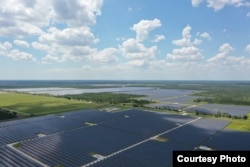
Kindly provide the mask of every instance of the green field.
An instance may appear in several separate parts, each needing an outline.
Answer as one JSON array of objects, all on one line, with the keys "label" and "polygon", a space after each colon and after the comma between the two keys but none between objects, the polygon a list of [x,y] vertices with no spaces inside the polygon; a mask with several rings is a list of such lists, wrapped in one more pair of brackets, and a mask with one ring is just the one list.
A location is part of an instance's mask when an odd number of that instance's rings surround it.
[{"label": "green field", "polygon": [[233,120],[227,127],[228,129],[242,131],[250,132],[250,120]]},{"label": "green field", "polygon": [[64,98],[60,98],[49,96],[35,95],[16,93],[0,93],[0,108],[5,108],[17,112],[19,116],[25,116],[42,115],[67,111],[97,107],[98,105],[97,103],[93,103],[76,100],[69,100]]},{"label": "green field", "polygon": [[242,131],[250,132],[250,120],[249,116],[250,118],[250,112],[248,115],[248,119],[246,120],[232,120],[232,122],[226,127],[229,129],[235,130]]}]

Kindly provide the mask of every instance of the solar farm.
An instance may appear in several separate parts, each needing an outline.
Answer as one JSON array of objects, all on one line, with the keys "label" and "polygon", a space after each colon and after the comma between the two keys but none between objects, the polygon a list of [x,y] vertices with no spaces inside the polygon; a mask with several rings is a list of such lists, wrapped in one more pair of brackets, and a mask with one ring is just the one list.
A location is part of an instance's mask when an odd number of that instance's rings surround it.
[{"label": "solar farm", "polygon": [[0,166],[31,166],[44,167],[51,166],[90,167],[94,166],[123,167],[129,167],[133,166],[142,167],[163,167],[170,166],[172,161],[172,150],[198,150],[203,148],[215,150],[227,150],[234,149],[246,150],[250,148],[250,144],[248,140],[250,137],[250,133],[231,131],[225,128],[229,123],[229,121],[216,120],[197,117],[156,112],[134,109],[115,112],[109,112],[97,110],[82,110],[63,113],[59,115],[50,115],[24,119],[5,122],[0,123]]},{"label": "solar farm", "polygon": [[[149,89],[147,90],[141,90],[133,91],[133,94],[142,95],[148,96],[144,98],[144,99],[157,101],[157,103],[150,104],[149,107],[154,108],[163,108],[179,110],[184,110],[187,112],[195,112],[197,111],[207,113],[216,114],[217,112],[226,113],[227,113],[233,116],[240,116],[247,115],[250,111],[250,107],[248,106],[235,105],[215,104],[204,104],[206,103],[198,104],[192,101],[197,98],[197,96],[193,96],[191,95],[200,91],[188,90],[164,89]],[[128,92],[120,92],[123,93],[130,93]]]}]

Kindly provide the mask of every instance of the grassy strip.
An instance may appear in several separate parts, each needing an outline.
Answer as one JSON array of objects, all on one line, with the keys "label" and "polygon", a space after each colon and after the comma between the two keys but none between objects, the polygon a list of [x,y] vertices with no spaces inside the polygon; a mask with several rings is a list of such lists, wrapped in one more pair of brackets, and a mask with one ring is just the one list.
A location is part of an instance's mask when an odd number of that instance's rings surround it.
[{"label": "grassy strip", "polygon": [[48,96],[36,95],[25,94],[17,93],[2,93],[4,94],[0,94],[0,107],[5,108],[7,108],[18,112],[18,114],[29,115],[41,115],[60,112],[73,110],[90,108],[98,106],[97,103],[92,102],[92,103],[76,100],[68,100],[64,98],[60,98]]},{"label": "grassy strip", "polygon": [[227,129],[242,131],[250,132],[250,120],[234,120],[231,122],[232,123],[228,125]]}]

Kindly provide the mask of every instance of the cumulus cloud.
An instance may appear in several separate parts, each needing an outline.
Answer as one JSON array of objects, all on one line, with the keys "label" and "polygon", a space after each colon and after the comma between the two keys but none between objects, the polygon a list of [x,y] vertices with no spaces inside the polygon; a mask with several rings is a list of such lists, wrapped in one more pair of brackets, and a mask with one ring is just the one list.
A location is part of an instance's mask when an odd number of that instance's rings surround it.
[{"label": "cumulus cloud", "polygon": [[92,44],[98,42],[98,39],[95,38],[94,34],[90,32],[90,28],[88,27],[82,27],[70,28],[66,28],[62,30],[53,27],[48,30],[48,33],[45,33],[39,37],[39,41],[45,43],[55,43],[60,45],[75,46],[84,46]]},{"label": "cumulus cloud", "polygon": [[165,36],[163,35],[155,35],[154,39],[151,41],[156,43],[161,41],[164,40],[165,40]]},{"label": "cumulus cloud", "polygon": [[131,29],[136,32],[136,39],[139,41],[144,41],[148,36],[149,32],[159,27],[161,27],[161,25],[162,25],[160,20],[156,18],[153,20],[142,20],[138,23],[133,25],[133,27]]},{"label": "cumulus cloud", "polygon": [[46,56],[42,58],[42,63],[45,64],[50,64],[51,61],[59,62],[60,60],[60,58],[56,56],[48,55],[46,55]]},{"label": "cumulus cloud", "polygon": [[180,46],[190,46],[191,44],[191,37],[192,37],[190,33],[190,32],[192,28],[192,27],[188,25],[188,26],[185,27],[182,32],[182,38],[177,40],[174,40],[171,42],[175,45]]},{"label": "cumulus cloud", "polygon": [[154,46],[147,48],[141,43],[136,40],[137,39],[131,38],[125,41],[124,41],[120,47],[120,49],[125,57],[129,59],[151,59],[155,57],[158,52],[158,50],[157,46]]},{"label": "cumulus cloud", "polygon": [[33,48],[39,50],[48,51],[50,47],[49,45],[40,43],[38,42],[32,42],[31,44]]},{"label": "cumulus cloud", "polygon": [[8,57],[12,58],[12,59],[17,61],[20,60],[32,61],[36,61],[37,60],[33,57],[34,56],[30,54],[25,52],[22,52],[16,49],[12,49],[14,50],[11,50],[7,56]]},{"label": "cumulus cloud", "polygon": [[200,51],[197,47],[191,46],[187,46],[189,47],[184,47],[176,49],[173,50],[171,54],[167,54],[167,59],[173,60],[190,61],[195,61],[201,59],[202,56]]},{"label": "cumulus cloud", "polygon": [[198,47],[197,49],[197,45],[200,45],[203,41],[200,39],[195,38],[192,42],[192,37],[191,33],[192,27],[189,25],[188,25],[183,29],[182,34],[182,38],[177,40],[173,40],[172,42],[173,44],[181,47],[182,48],[173,49],[172,53],[168,53],[165,57],[169,60],[182,61],[196,61],[202,58],[201,50]]},{"label": "cumulus cloud", "polygon": [[[206,0],[207,4],[208,7],[212,8],[216,11],[223,9],[226,6],[230,6],[239,7],[244,6],[248,7],[250,6],[250,2],[249,2],[246,0]],[[193,0],[191,1],[193,6],[196,7],[200,5],[203,1],[204,0]]]},{"label": "cumulus cloud", "polygon": [[0,51],[3,53],[7,52],[8,50],[12,48],[12,44],[8,42],[3,42],[5,43],[0,43]]},{"label": "cumulus cloud", "polygon": [[235,49],[228,43],[225,43],[221,45],[219,49],[217,54],[213,57],[210,58],[206,61],[211,62],[217,62],[222,61],[228,56],[228,52],[229,53],[233,50]]},{"label": "cumulus cloud", "polygon": [[133,67],[138,67],[136,68],[140,67],[139,68],[146,66],[147,62],[145,60],[139,59],[134,59],[136,60],[132,60],[127,63],[128,66]]},{"label": "cumulus cloud", "polygon": [[52,6],[53,10],[52,11],[52,15],[55,21],[60,22],[66,22],[70,26],[87,26],[92,25],[96,23],[96,17],[101,14],[101,8],[103,4],[103,0],[74,0],[76,1],[68,0],[55,0],[53,1],[52,2]]},{"label": "cumulus cloud", "polygon": [[0,56],[4,56],[12,59],[17,61],[20,60],[32,61],[36,61],[35,57],[31,54],[17,50],[18,49],[13,49],[13,48],[12,44],[8,42],[3,42],[5,43],[0,43]]},{"label": "cumulus cloud", "polygon": [[113,63],[118,62],[119,59],[118,58],[116,55],[118,51],[116,48],[107,48],[105,49],[100,51],[95,54],[92,54],[90,58],[91,58],[92,61],[102,63]]},{"label": "cumulus cloud", "polygon": [[198,34],[198,35],[203,38],[206,39],[211,40],[212,39],[209,33],[207,32],[202,32],[204,33]]},{"label": "cumulus cloud", "polygon": [[28,48],[30,46],[28,42],[21,40],[14,40],[14,44],[16,44],[18,46],[24,47]]},{"label": "cumulus cloud", "polygon": [[248,44],[245,49],[249,54],[250,52],[250,44]]},{"label": "cumulus cloud", "polygon": [[2,0],[0,3],[0,34],[3,36],[12,36],[22,38],[28,35],[41,35],[43,32],[43,28],[50,26],[50,24],[60,23],[67,24],[67,26],[87,26],[92,25],[96,23],[96,17],[101,14],[101,8],[103,4],[103,0],[73,0],[62,0],[42,0],[44,1],[36,0],[29,0],[31,1],[23,0]]},{"label": "cumulus cloud", "polygon": [[3,36],[10,36],[23,37],[27,35],[38,35],[42,33],[42,31],[41,27],[47,26],[49,25],[50,17],[49,12],[50,14],[50,2],[49,0],[45,0],[41,1],[37,0],[28,1],[22,0],[3,0],[1,1],[0,2],[0,34]]},{"label": "cumulus cloud", "polygon": [[193,0],[191,1],[193,6],[195,7],[200,6],[198,5],[204,1],[202,0]]}]

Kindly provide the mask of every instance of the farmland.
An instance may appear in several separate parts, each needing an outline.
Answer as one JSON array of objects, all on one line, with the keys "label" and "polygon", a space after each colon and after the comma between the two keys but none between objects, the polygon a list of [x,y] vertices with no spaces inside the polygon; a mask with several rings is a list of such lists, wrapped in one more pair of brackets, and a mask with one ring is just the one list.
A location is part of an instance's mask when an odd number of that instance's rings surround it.
[{"label": "farmland", "polygon": [[81,101],[73,100],[69,100],[62,98],[58,98],[50,96],[40,95],[34,95],[18,93],[1,93],[0,96],[0,108],[6,108],[13,111],[17,112],[19,116],[23,117],[24,116],[29,116],[42,115],[61,112],[66,111],[81,109],[88,108],[92,108],[98,106],[96,103],[92,103]]}]

